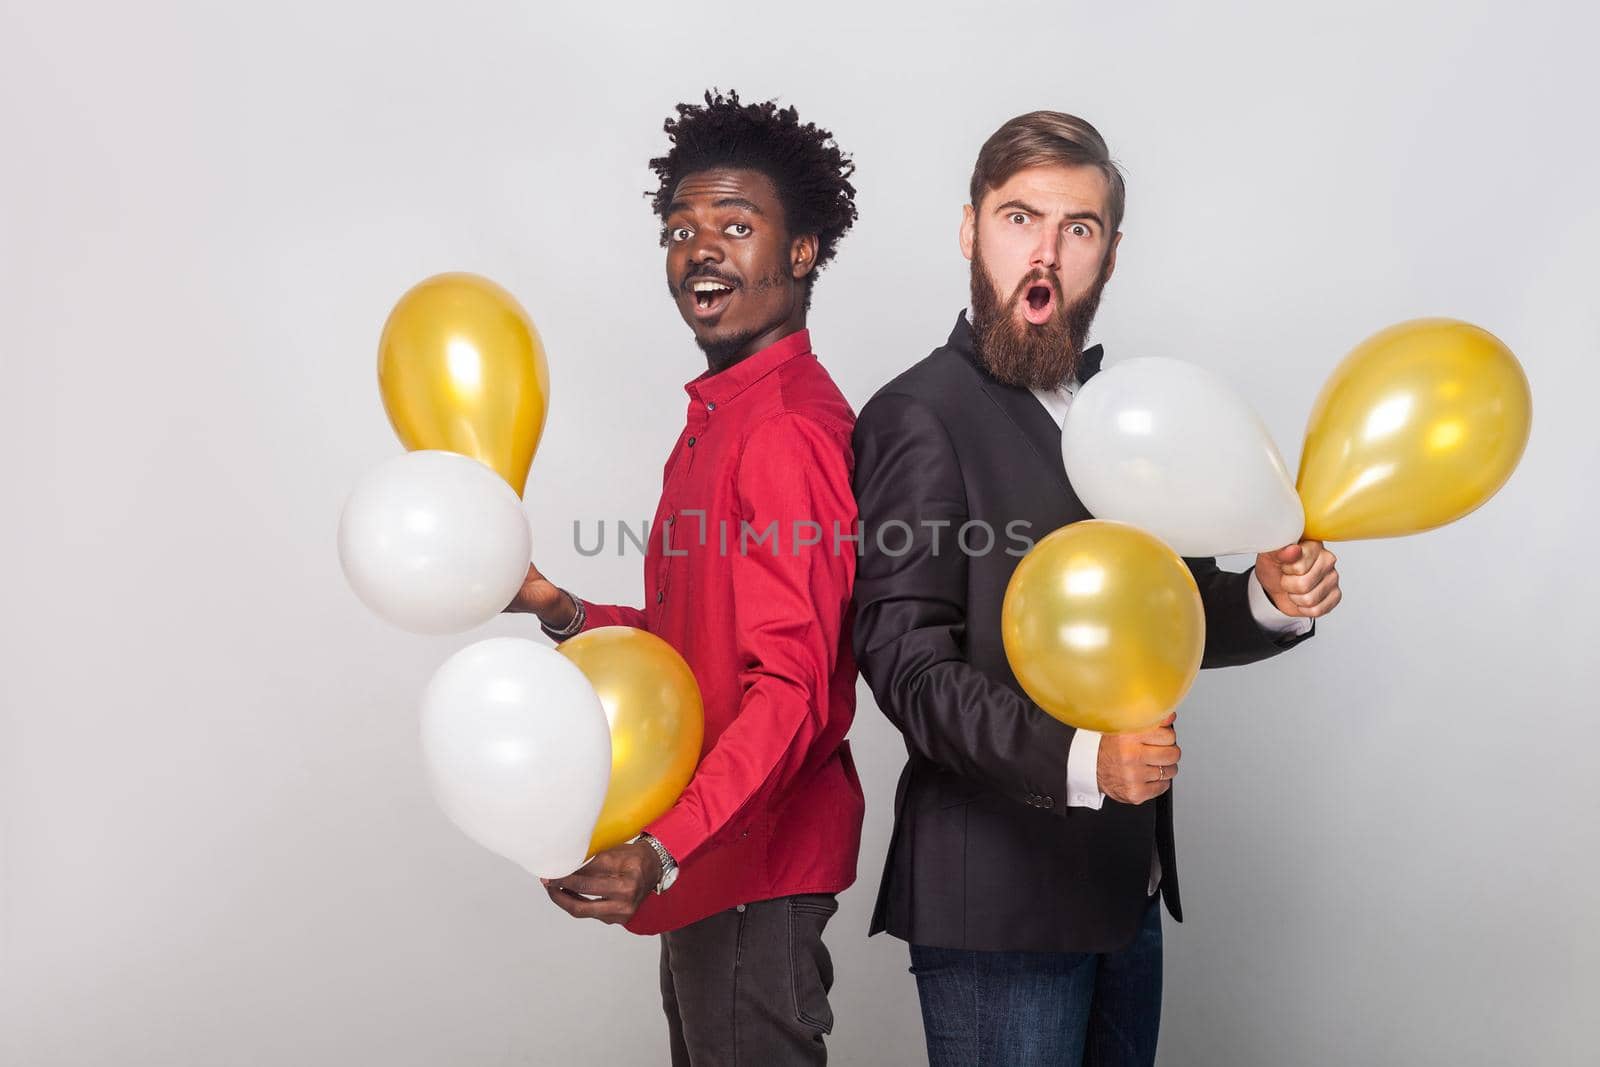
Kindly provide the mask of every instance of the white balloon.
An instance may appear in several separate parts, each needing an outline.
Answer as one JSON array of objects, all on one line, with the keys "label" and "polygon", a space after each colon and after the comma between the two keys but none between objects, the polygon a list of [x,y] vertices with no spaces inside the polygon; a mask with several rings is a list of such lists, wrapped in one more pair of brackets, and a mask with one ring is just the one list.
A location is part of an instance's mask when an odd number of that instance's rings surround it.
[{"label": "white balloon", "polygon": [[421,745],[433,793],[446,814],[473,840],[541,877],[560,877],[581,867],[610,781],[611,741],[605,710],[593,686],[575,664],[550,648],[522,638],[487,639],[462,649],[440,666],[426,688],[422,699]]},{"label": "white balloon", "polygon": [[1261,419],[1220,377],[1199,366],[1174,359],[1151,357],[1127,360],[1096,374],[1077,391],[1067,412],[1062,435],[1063,457],[1070,483],[1089,512],[1097,518],[1128,522],[1157,535],[1182,556],[1197,557],[1271,551],[1298,542],[1304,529],[1304,513],[1288,469]]},{"label": "white balloon", "polygon": [[508,606],[527,576],[531,552],[531,530],[520,499],[505,480],[487,466],[462,454],[424,449],[400,455],[368,472],[356,485],[345,504],[339,527],[339,556],[349,583],[360,599],[378,615],[407,630],[423,634],[459,633],[488,621]]}]

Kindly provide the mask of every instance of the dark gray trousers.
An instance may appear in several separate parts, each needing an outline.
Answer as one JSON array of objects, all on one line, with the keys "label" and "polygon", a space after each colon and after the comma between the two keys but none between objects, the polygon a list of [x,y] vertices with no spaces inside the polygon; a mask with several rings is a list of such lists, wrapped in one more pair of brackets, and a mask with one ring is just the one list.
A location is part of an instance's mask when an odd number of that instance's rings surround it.
[{"label": "dark gray trousers", "polygon": [[839,906],[833,894],[804,894],[740,905],[661,936],[660,974],[664,1008],[669,1024],[673,1067],[782,1067],[826,1064],[824,1036],[832,1031],[833,1017],[827,998],[833,979],[831,959],[822,941],[822,931]]}]

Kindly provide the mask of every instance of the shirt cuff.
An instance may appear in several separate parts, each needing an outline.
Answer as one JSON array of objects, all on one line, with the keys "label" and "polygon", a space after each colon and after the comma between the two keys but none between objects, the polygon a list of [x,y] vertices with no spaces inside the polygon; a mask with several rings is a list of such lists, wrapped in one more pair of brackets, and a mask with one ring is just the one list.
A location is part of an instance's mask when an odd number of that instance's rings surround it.
[{"label": "shirt cuff", "polygon": [[1102,733],[1084,728],[1077,728],[1069,745],[1067,768],[1067,803],[1069,807],[1085,807],[1095,810],[1101,809],[1105,797],[1098,788],[1097,759]]},{"label": "shirt cuff", "polygon": [[1282,612],[1273,602],[1262,586],[1258,576],[1252,568],[1247,581],[1248,598],[1252,616],[1262,629],[1277,636],[1289,636],[1303,634],[1311,629],[1314,621],[1310,618],[1290,616]]}]

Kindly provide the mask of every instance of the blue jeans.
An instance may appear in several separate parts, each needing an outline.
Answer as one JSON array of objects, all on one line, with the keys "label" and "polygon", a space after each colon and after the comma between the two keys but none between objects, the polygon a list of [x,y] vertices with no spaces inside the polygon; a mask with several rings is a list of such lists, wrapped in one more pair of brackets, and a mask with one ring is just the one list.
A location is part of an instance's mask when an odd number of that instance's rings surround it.
[{"label": "blue jeans", "polygon": [[917,980],[930,1067],[1099,1067],[1154,1064],[1160,1015],[1162,944],[1158,893],[1151,900],[1137,934],[1127,947],[1112,953],[988,952],[911,945],[911,970]]}]

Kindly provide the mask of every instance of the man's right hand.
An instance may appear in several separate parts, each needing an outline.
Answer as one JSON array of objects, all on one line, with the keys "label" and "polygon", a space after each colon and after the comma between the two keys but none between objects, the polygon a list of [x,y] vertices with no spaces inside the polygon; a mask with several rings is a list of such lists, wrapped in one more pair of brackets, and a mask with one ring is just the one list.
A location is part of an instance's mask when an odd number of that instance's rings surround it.
[{"label": "man's right hand", "polygon": [[1158,725],[1141,732],[1102,735],[1097,756],[1097,774],[1100,791],[1110,798],[1126,804],[1141,804],[1167,791],[1177,773],[1181,749],[1177,746],[1173,712]]},{"label": "man's right hand", "polygon": [[543,625],[556,630],[562,629],[571,623],[576,609],[569,596],[543,576],[530,561],[528,573],[522,586],[505,611],[510,612],[531,613],[537,615]]}]

